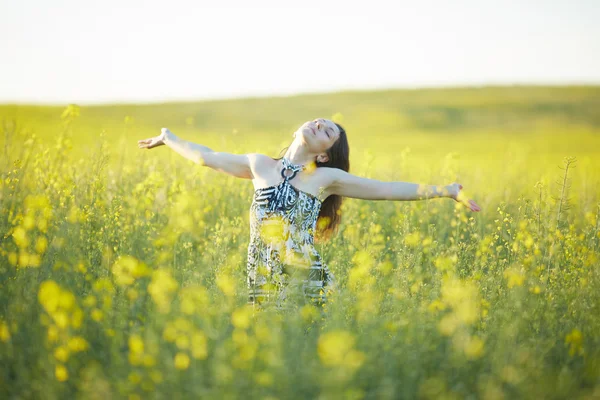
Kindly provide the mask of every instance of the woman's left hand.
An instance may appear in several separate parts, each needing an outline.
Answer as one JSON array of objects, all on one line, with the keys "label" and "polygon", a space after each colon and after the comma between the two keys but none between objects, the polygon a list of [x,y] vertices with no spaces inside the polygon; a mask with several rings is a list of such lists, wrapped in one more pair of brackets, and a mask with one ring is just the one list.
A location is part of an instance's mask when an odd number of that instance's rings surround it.
[{"label": "woman's left hand", "polygon": [[472,200],[467,198],[462,191],[463,186],[458,183],[453,183],[449,185],[448,184],[447,189],[449,193],[449,197],[453,198],[456,201],[462,204],[468,208],[472,211],[478,212],[482,209]]}]

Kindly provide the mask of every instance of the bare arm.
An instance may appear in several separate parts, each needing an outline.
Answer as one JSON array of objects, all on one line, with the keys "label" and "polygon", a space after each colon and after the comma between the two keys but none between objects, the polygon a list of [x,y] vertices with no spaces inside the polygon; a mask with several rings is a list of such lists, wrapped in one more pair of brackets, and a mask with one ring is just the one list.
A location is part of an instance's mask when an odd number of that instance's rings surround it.
[{"label": "bare arm", "polygon": [[153,148],[162,145],[166,145],[171,148],[179,154],[195,163],[241,178],[248,179],[253,179],[253,170],[252,166],[255,160],[259,155],[255,153],[245,154],[235,154],[223,152],[216,152],[206,146],[191,142],[178,137],[167,128],[163,128],[160,135],[154,138],[138,141],[139,148]]},{"label": "bare arm", "polygon": [[472,200],[467,199],[460,190],[462,189],[462,185],[455,183],[448,185],[429,185],[397,181],[391,181],[387,182],[356,176],[340,169],[331,168],[333,179],[330,185],[329,190],[332,194],[354,198],[370,200],[393,200],[402,201],[425,200],[434,198],[447,197],[452,198],[461,203],[473,211],[480,211],[480,207]]}]

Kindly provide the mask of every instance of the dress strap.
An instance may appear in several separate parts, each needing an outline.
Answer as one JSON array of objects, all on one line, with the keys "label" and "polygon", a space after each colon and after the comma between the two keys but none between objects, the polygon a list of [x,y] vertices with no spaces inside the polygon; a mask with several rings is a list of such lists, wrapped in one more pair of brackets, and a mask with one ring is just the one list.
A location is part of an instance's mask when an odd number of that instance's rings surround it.
[{"label": "dress strap", "polygon": [[[305,165],[292,164],[286,157],[283,157],[282,160],[284,166],[282,170],[281,171],[281,175],[284,179],[285,180],[290,180],[294,178],[299,171],[307,169]],[[285,175],[285,170],[289,170],[293,171],[292,175],[288,176]]]}]

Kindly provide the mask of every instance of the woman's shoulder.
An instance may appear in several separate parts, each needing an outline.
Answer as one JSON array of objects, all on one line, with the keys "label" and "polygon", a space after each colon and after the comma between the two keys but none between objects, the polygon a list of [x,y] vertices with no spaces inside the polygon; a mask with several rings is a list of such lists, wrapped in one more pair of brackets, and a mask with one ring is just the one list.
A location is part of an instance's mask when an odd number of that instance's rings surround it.
[{"label": "woman's shoulder", "polygon": [[327,167],[321,167],[317,168],[316,172],[324,185],[325,186],[329,186],[337,179],[339,172],[343,170],[341,170],[337,168]]},{"label": "woman's shoulder", "polygon": [[262,169],[267,168],[276,164],[277,160],[275,160],[271,157],[267,155],[260,153],[247,153],[246,156],[248,159],[253,170],[256,169]]},{"label": "woman's shoulder", "polygon": [[265,154],[259,153],[247,153],[247,156],[252,159],[256,161],[256,162],[267,163],[272,162],[270,163],[275,163],[278,161],[277,160]]},{"label": "woman's shoulder", "polygon": [[258,170],[263,170],[273,168],[277,163],[279,161],[265,154],[259,153],[248,153],[247,155],[251,162],[253,169]]}]

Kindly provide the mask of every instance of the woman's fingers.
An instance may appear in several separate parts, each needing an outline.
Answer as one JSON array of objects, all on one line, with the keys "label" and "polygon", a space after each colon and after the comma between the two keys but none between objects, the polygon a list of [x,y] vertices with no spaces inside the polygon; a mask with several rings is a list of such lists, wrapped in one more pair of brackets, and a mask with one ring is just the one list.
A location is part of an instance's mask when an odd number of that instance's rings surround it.
[{"label": "woman's fingers", "polygon": [[469,200],[469,207],[472,211],[476,211],[477,212],[481,210],[481,209],[473,200]]},{"label": "woman's fingers", "polygon": [[456,196],[455,200],[461,203],[471,210],[477,212],[481,210],[481,209],[474,200],[470,199],[467,198],[462,191],[463,187],[461,184],[457,183],[456,184],[458,187],[458,192]]},{"label": "woman's fingers", "polygon": [[141,148],[151,148],[150,145],[152,144],[153,140],[153,138],[148,138],[150,139],[146,139],[140,140],[138,142],[138,147]]}]

